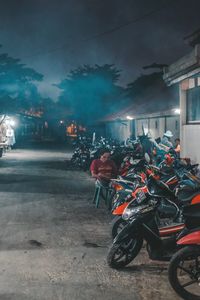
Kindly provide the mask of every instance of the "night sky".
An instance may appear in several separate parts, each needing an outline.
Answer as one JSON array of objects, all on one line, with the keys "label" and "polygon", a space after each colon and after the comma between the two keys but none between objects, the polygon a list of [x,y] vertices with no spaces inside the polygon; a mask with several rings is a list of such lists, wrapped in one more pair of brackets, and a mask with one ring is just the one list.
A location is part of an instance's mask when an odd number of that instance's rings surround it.
[{"label": "night sky", "polygon": [[[170,64],[190,51],[190,47],[184,43],[183,38],[200,27],[200,0],[194,0],[122,0],[53,0],[0,0],[0,44],[2,44],[1,52],[7,52],[12,56],[19,58],[25,63],[45,75],[44,82],[40,84],[40,90],[44,96],[49,96],[56,99],[59,91],[50,85],[65,78],[68,72],[82,64],[96,64],[114,63],[122,72],[121,85],[134,81],[143,72],[142,67],[154,62]],[[125,26],[129,21],[129,25]]]}]

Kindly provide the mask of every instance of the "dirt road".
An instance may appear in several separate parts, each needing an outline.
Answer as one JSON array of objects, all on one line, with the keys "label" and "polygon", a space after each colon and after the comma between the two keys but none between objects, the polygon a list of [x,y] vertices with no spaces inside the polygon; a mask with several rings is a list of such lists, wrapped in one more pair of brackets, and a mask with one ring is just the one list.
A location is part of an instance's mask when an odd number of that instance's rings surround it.
[{"label": "dirt road", "polygon": [[179,299],[170,288],[167,278],[167,265],[149,261],[144,250],[133,264],[122,271],[116,271],[109,268],[106,263],[106,257],[110,240],[109,224],[111,220],[110,214],[105,208],[102,202],[100,209],[95,209],[91,202],[93,193],[93,180],[86,173],[70,169],[65,161],[70,157],[70,153],[65,150],[30,150],[20,149],[7,153],[0,161],[0,294],[0,300],[83,300],[98,300],[102,299],[111,300],[135,300],[146,299],[175,300]]}]

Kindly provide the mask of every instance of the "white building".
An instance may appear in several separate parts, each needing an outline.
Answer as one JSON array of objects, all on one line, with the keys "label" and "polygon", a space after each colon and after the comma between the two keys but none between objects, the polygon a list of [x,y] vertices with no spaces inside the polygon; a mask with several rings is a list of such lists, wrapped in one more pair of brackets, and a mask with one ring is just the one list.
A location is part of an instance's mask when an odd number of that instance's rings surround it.
[{"label": "white building", "polygon": [[119,140],[122,141],[126,140],[128,138],[135,136],[135,137],[143,134],[144,129],[145,133],[149,132],[153,138],[157,138],[162,137],[164,133],[169,130],[173,132],[174,138],[179,138],[180,130],[180,116],[176,112],[175,108],[168,111],[159,112],[150,114],[133,116],[135,117],[131,120],[127,119],[127,117],[131,117],[129,115],[125,116],[121,116],[121,118],[114,119],[114,118],[106,122],[106,135]]},{"label": "white building", "polygon": [[179,138],[180,134],[179,100],[178,85],[175,85],[171,87],[167,87],[163,79],[158,77],[158,79],[149,86],[144,86],[141,93],[133,99],[133,104],[130,105],[108,116],[104,120],[106,127],[106,135],[117,139],[123,141],[130,137],[135,137],[143,134],[143,129],[145,132],[150,132],[153,138],[162,137],[164,133],[168,130],[172,131],[174,135],[174,139]]},{"label": "white building", "polygon": [[[180,126],[181,148],[181,156],[191,158],[195,162],[200,163],[200,32],[196,32],[195,35],[189,36],[189,42],[194,48],[189,54],[183,57],[176,62],[172,64],[165,70],[164,79],[167,84],[171,85],[179,83],[180,111],[181,109],[180,120]],[[199,44],[194,45],[194,40],[199,42]]]}]

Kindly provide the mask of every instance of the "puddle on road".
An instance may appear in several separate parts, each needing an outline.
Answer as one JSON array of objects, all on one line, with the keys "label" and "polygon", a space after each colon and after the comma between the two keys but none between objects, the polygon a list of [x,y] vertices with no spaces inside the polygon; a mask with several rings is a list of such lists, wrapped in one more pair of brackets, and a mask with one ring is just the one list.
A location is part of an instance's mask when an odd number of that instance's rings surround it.
[{"label": "puddle on road", "polygon": [[83,245],[84,247],[91,248],[106,248],[106,246],[102,245],[98,245],[98,244],[85,241]]},{"label": "puddle on road", "polygon": [[167,273],[168,268],[166,267],[168,266],[149,264],[141,264],[139,265],[129,266],[121,269],[122,272],[128,272],[126,273],[136,272],[140,273],[144,272],[151,273],[153,275],[158,275]]},{"label": "puddle on road", "polygon": [[28,243],[33,246],[37,247],[41,247],[44,245],[42,243],[36,240],[29,240]]}]

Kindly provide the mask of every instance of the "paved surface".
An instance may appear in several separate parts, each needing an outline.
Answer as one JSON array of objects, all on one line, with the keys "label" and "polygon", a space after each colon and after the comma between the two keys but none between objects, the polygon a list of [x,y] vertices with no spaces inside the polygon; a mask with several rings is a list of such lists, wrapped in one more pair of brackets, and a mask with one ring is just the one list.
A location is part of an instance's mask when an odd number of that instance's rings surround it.
[{"label": "paved surface", "polygon": [[145,248],[134,263],[122,271],[116,271],[109,268],[106,263],[107,250],[110,243],[109,224],[111,217],[102,204],[99,209],[95,209],[91,203],[93,192],[93,181],[86,173],[75,170],[70,170],[65,160],[70,157],[70,153],[63,150],[22,150],[8,152],[0,161],[0,294],[0,300],[79,300],[83,299],[92,300],[104,299],[108,300],[171,299],[179,299],[170,288],[167,278],[167,265],[149,261],[147,257]]}]

